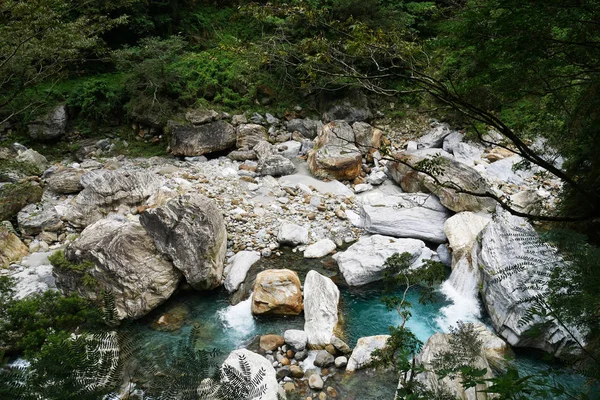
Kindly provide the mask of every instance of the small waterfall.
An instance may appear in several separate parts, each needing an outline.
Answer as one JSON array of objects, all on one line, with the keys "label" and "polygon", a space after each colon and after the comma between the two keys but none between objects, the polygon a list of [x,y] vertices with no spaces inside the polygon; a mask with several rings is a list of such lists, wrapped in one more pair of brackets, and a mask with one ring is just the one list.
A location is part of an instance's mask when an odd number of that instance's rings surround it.
[{"label": "small waterfall", "polygon": [[235,305],[231,305],[223,309],[217,311],[220,320],[227,330],[231,330],[230,334],[241,337],[245,337],[252,334],[256,331],[255,321],[251,311],[252,299],[252,295],[251,293],[248,299]]},{"label": "small waterfall", "polygon": [[440,291],[449,300],[453,303],[440,309],[441,315],[435,320],[443,331],[448,332],[450,327],[456,325],[457,321],[477,321],[481,315],[481,306],[478,297],[478,272],[476,268],[472,268],[466,257],[462,257],[456,264],[449,278],[441,286]]}]

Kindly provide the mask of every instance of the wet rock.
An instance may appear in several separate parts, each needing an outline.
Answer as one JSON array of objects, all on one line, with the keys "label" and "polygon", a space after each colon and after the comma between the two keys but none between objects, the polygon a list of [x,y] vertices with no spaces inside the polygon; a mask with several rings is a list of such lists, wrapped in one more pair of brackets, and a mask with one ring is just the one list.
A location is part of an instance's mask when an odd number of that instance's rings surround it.
[{"label": "wet rock", "polygon": [[286,343],[290,346],[296,351],[301,351],[305,349],[307,342],[307,337],[306,333],[302,330],[286,330],[284,333],[284,338]]},{"label": "wet rock", "polygon": [[298,315],[303,309],[302,293],[300,281],[296,272],[285,269],[279,270],[265,270],[258,274],[256,278],[252,298],[252,314],[258,314],[285,315]]},{"label": "wet rock", "polygon": [[140,215],[140,222],[154,241],[156,247],[172,261],[175,267],[181,271],[190,285],[199,290],[208,290],[216,288],[222,283],[223,267],[227,244],[227,234],[225,225],[222,215],[213,200],[198,194],[189,194],[170,200],[163,206],[148,210]]},{"label": "wet rock", "polygon": [[490,221],[490,217],[476,214],[469,212],[461,212],[451,217],[445,222],[444,229],[449,242],[449,246],[452,250],[452,257],[454,264],[466,254],[470,254],[473,245],[478,235]]},{"label": "wet rock", "polygon": [[334,364],[334,356],[327,351],[325,350],[319,350],[316,355],[315,359],[314,364],[319,367],[328,367]]},{"label": "wet rock", "polygon": [[259,345],[262,350],[267,351],[276,351],[280,347],[284,345],[284,339],[282,336],[271,334],[267,335],[261,335]]},{"label": "wet rock", "polygon": [[172,306],[163,314],[155,321],[153,322],[152,327],[154,329],[160,331],[172,332],[177,331],[185,324],[189,317],[189,308],[183,304],[177,304]]},{"label": "wet rock", "polygon": [[304,331],[306,332],[309,346],[316,347],[323,347],[330,342],[338,323],[338,306],[340,295],[339,290],[332,280],[324,276],[313,270],[307,273],[304,285],[304,308],[305,320]]},{"label": "wet rock", "polygon": [[350,347],[343,341],[334,335],[331,339],[331,345],[333,345],[337,351],[343,354],[348,354],[352,351]]}]

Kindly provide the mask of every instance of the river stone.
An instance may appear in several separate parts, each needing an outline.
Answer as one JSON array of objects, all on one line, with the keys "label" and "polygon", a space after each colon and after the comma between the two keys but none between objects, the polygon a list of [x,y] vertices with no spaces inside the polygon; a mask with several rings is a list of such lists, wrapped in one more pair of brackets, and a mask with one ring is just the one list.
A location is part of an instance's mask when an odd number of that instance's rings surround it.
[{"label": "river stone", "polygon": [[363,236],[355,243],[349,247],[346,251],[338,253],[333,256],[337,263],[341,273],[349,286],[357,286],[383,279],[384,263],[391,256],[396,253],[400,254],[407,252],[411,254],[411,267],[417,267],[421,265],[424,260],[431,259],[433,255],[432,251],[426,247],[425,243],[416,239],[399,239],[387,236],[377,235],[371,236]]},{"label": "river stone", "polygon": [[309,169],[313,176],[319,179],[353,180],[359,175],[362,169],[362,156],[358,148],[356,147],[354,133],[351,126],[346,121],[335,121],[327,124],[322,128],[314,142],[314,148],[308,151],[308,156],[307,161]]},{"label": "river stone", "polygon": [[316,355],[314,362],[315,365],[319,367],[328,367],[334,364],[334,356],[331,354],[326,350],[319,350]]},{"label": "river stone", "polygon": [[36,151],[32,149],[27,149],[23,150],[19,150],[16,159],[17,162],[32,166],[34,167],[32,173],[37,173],[35,174],[40,175],[48,168],[48,163],[47,159],[43,155]]},{"label": "river stone", "polygon": [[66,105],[59,105],[46,115],[28,124],[29,136],[34,139],[39,140],[50,140],[55,139],[65,134],[67,123],[67,112]]},{"label": "river stone", "polygon": [[348,361],[346,369],[347,371],[352,372],[369,366],[373,361],[371,353],[375,350],[384,348],[387,341],[390,337],[390,335],[375,335],[377,336],[363,337],[359,339]]},{"label": "river stone", "polygon": [[225,288],[231,293],[237,290],[242,282],[246,279],[246,275],[253,264],[260,260],[260,254],[256,251],[241,251],[231,257],[227,266],[224,272],[226,276],[224,283]]},{"label": "river stone", "polygon": [[452,255],[449,249],[448,244],[444,243],[438,246],[435,251],[438,256],[439,260],[445,265],[449,267],[451,267],[452,263]]},{"label": "river stone", "polygon": [[316,120],[304,119],[292,119],[286,123],[286,127],[289,132],[293,132],[297,131],[301,133],[305,137],[310,139],[314,139],[317,135],[323,125],[321,121]]},{"label": "river stone", "polygon": [[316,390],[322,390],[324,385],[324,384],[323,380],[319,374],[315,373],[309,376],[308,380],[308,384],[311,389]]},{"label": "river stone", "polygon": [[526,179],[532,178],[537,167],[533,167],[529,169],[520,169],[514,170],[515,165],[519,164],[524,160],[519,156],[514,154],[513,156],[497,161],[489,165],[485,170],[484,175],[489,179],[500,184],[505,184],[510,183],[518,185],[524,185]]},{"label": "river stone", "polygon": [[473,245],[478,235],[490,221],[490,217],[486,215],[480,215],[469,212],[461,212],[449,218],[444,225],[444,230],[449,242],[449,246],[452,250],[452,254],[453,264],[465,255],[470,253]]},{"label": "river stone", "polygon": [[352,351],[350,347],[343,341],[334,335],[331,338],[331,345],[333,345],[337,351],[338,351],[343,354],[348,354]]},{"label": "river stone", "polygon": [[84,188],[75,198],[64,214],[64,218],[76,227],[84,227],[103,218],[108,214],[121,206],[131,207],[140,205],[161,187],[160,178],[154,174],[142,171],[122,171],[98,170],[86,173],[81,178],[81,182]]},{"label": "river stone", "polygon": [[220,285],[222,281],[224,262],[227,244],[227,233],[223,217],[213,200],[198,194],[189,194],[170,200],[163,206],[148,210],[140,215],[140,223],[145,228],[159,250],[173,261],[174,266],[182,272],[187,282],[197,290],[208,290],[213,289]]},{"label": "river stone", "polygon": [[0,268],[7,268],[11,262],[19,261],[28,254],[28,247],[12,232],[3,226],[0,226]]},{"label": "river stone", "polygon": [[352,126],[355,143],[361,153],[366,156],[380,149],[383,133],[381,130],[374,128],[369,124],[364,122],[355,122]]},{"label": "river stone", "polygon": [[252,314],[258,314],[283,315],[298,315],[303,309],[301,284],[296,272],[286,269],[273,269],[260,272],[257,276],[255,282],[252,297]]},{"label": "river stone", "polygon": [[[403,190],[407,192],[431,192],[438,197],[442,205],[455,212],[468,211],[494,211],[496,202],[490,198],[470,195],[459,191],[467,191],[484,194],[493,192],[488,182],[474,169],[453,159],[452,156],[441,150],[435,150],[440,156],[432,159],[432,153],[419,151],[410,153],[400,152],[393,155],[396,161],[392,163],[388,170],[393,180],[400,184]],[[421,163],[431,159],[437,160],[440,171],[434,175],[439,182],[421,172],[417,172],[414,168]]]},{"label": "river stone", "polygon": [[49,189],[58,194],[68,194],[77,193],[81,191],[83,187],[80,181],[82,176],[85,172],[85,170],[72,168],[59,168],[49,176],[46,180]]},{"label": "river stone", "polygon": [[[246,376],[245,369],[240,362],[243,360],[248,363],[250,376],[246,379],[253,379],[258,375],[260,370],[264,370],[264,376],[261,381],[260,386],[264,385],[266,389],[265,393],[259,397],[255,397],[256,400],[279,400],[278,394],[279,388],[276,376],[276,372],[271,363],[264,357],[246,349],[239,349],[231,352],[221,367],[222,371],[226,371],[229,369],[235,369],[238,373],[223,373],[223,384],[236,385],[241,385],[246,384],[241,381],[229,382],[230,376]],[[199,398],[208,398],[203,396],[201,392]]]},{"label": "river stone", "polygon": [[204,109],[193,109],[187,111],[185,116],[186,120],[195,125],[201,125],[219,119],[219,113],[214,110]]},{"label": "river stone", "polygon": [[290,368],[290,375],[291,377],[296,379],[300,379],[304,377],[304,372],[302,368],[300,366],[296,365],[291,365]]},{"label": "river stone", "polygon": [[295,224],[289,223],[283,223],[279,229],[277,239],[280,244],[295,245],[303,244],[307,244],[309,240],[309,233],[307,228]]},{"label": "river stone", "polygon": [[208,123],[199,126],[185,125],[179,124],[169,120],[168,127],[172,137],[170,146],[172,154],[176,156],[198,156],[206,154],[229,149],[235,146],[237,138],[235,128],[230,124],[224,121],[221,120]]},{"label": "river stone", "polygon": [[308,345],[313,348],[321,348],[330,343],[332,335],[337,328],[338,322],[338,305],[340,297],[339,289],[331,279],[324,276],[313,270],[310,270],[307,275],[304,284],[304,309],[305,321],[304,330],[307,335]]},{"label": "river stone", "polygon": [[329,239],[323,239],[307,247],[304,253],[304,258],[320,258],[325,256],[329,254],[334,251],[337,247],[333,241]]},{"label": "river stone", "polygon": [[484,150],[483,148],[472,144],[462,142],[457,144],[453,148],[453,153],[455,157],[455,160],[470,166],[474,166],[476,161],[480,161]]},{"label": "river stone", "polygon": [[[140,224],[121,217],[116,217],[100,220],[84,229],[79,238],[65,249],[65,256],[70,263],[79,264],[89,260],[94,264],[83,272],[55,267],[53,273],[56,279],[56,285],[66,293],[76,292],[83,297],[93,300],[100,300],[103,292],[110,292],[114,297],[118,319],[130,318],[134,319],[142,317],[168,299],[178,286],[182,276],[170,262],[161,257],[151,238]],[[95,283],[91,286],[83,282],[84,274],[89,276]]]},{"label": "river stone", "polygon": [[287,141],[274,146],[274,151],[278,154],[283,156],[289,159],[295,159],[299,154],[302,144],[296,141]]},{"label": "river stone", "polygon": [[[443,391],[448,392],[455,398],[466,400],[480,400],[489,398],[482,392],[491,386],[491,382],[485,383],[480,383],[475,387],[465,389],[463,386],[459,377],[452,379],[449,375],[442,379],[434,372],[434,362],[439,354],[451,350],[451,345],[449,341],[450,334],[436,333],[429,338],[418,355],[415,358],[416,365],[423,367],[425,371],[415,377],[416,381],[422,384],[427,388],[436,393]],[[485,379],[490,379],[494,378],[493,368],[488,361],[487,355],[491,353],[498,354],[496,351],[500,351],[502,355],[506,355],[508,348],[505,342],[496,336],[481,324],[477,324],[478,339],[482,340],[482,347],[481,352],[471,365],[473,367],[479,369],[486,369],[486,374],[480,378]]]},{"label": "river stone", "polygon": [[[562,259],[550,248],[540,242],[537,234],[531,225],[523,218],[513,216],[499,207],[495,216],[481,233],[479,241],[474,244],[471,257],[474,265],[478,266],[481,272],[482,286],[480,290],[482,298],[496,332],[513,346],[538,348],[559,357],[568,355],[577,351],[578,347],[567,330],[550,318],[535,316],[529,324],[522,322],[532,304],[521,300],[541,294],[540,289],[535,288],[545,286],[554,267],[563,263]],[[573,326],[568,329],[582,342],[581,335]]]},{"label": "river stone", "polygon": [[280,347],[284,345],[284,339],[282,336],[271,334],[267,335],[262,335],[260,338],[259,345],[262,350],[267,351],[276,351]]},{"label": "river stone", "polygon": [[277,176],[281,176],[293,174],[296,170],[295,165],[287,158],[281,155],[277,154],[273,154],[263,157],[259,157],[257,172],[263,175]]},{"label": "river stone", "polygon": [[286,330],[284,333],[284,339],[287,344],[291,346],[293,350],[297,351],[301,351],[306,348],[307,340],[307,335],[305,331],[301,330]]},{"label": "river stone", "polygon": [[361,198],[361,225],[370,233],[386,235],[397,237],[419,239],[441,244],[447,240],[443,229],[444,224],[449,216],[448,210],[440,204],[434,196],[422,194],[402,194],[391,196],[383,196],[377,192],[372,196]]},{"label": "river stone", "polygon": [[266,130],[263,126],[256,124],[240,124],[236,129],[237,133],[236,148],[246,148],[250,149],[254,147],[258,142],[268,140],[268,134]]},{"label": "river stone", "polygon": [[24,207],[17,215],[17,219],[20,231],[25,235],[35,235],[40,233],[43,231],[53,232],[58,231],[64,226],[59,215],[53,206],[49,204],[38,203],[36,204],[30,204]]}]

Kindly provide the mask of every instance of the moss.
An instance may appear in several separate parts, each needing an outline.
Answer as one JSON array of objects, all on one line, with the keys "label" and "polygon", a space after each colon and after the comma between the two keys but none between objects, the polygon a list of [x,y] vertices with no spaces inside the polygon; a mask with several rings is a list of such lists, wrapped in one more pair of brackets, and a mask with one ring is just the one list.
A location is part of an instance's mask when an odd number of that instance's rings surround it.
[{"label": "moss", "polygon": [[0,187],[0,220],[12,220],[22,208],[29,204],[39,202],[41,199],[43,191],[42,187],[36,183],[32,182],[23,182],[16,184],[7,184]]},{"label": "moss", "polygon": [[[59,250],[51,255],[48,259],[53,266],[60,269],[64,271],[71,271],[81,273],[83,273],[94,266],[94,263],[90,261],[85,261],[81,263],[73,263],[68,260],[67,259],[63,250]],[[86,276],[93,280],[94,278],[89,275],[90,274],[85,273],[84,280],[85,285],[91,284],[90,279],[85,279]]]},{"label": "moss", "polygon": [[0,159],[0,182],[4,182],[11,181],[11,176],[16,176],[20,179],[30,176],[38,176],[43,172],[36,165],[26,162],[20,161],[13,159]]}]

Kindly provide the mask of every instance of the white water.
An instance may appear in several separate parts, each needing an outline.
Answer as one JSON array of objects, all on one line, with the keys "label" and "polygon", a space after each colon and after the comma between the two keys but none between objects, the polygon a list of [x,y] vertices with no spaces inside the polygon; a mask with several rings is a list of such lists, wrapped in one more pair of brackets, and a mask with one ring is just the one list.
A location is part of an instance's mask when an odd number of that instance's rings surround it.
[{"label": "white water", "polygon": [[467,259],[463,256],[456,264],[449,278],[441,286],[440,290],[453,304],[440,308],[440,316],[436,318],[436,322],[444,332],[448,332],[451,326],[455,326],[458,321],[469,322],[477,321],[481,316],[481,306],[478,296],[479,273],[476,268],[472,268]]},{"label": "white water", "polygon": [[232,306],[231,305],[223,309],[217,311],[219,319],[226,329],[227,334],[230,335],[240,337],[245,337],[251,334],[256,330],[254,318],[251,311],[252,299],[252,295],[251,293],[248,299]]}]

